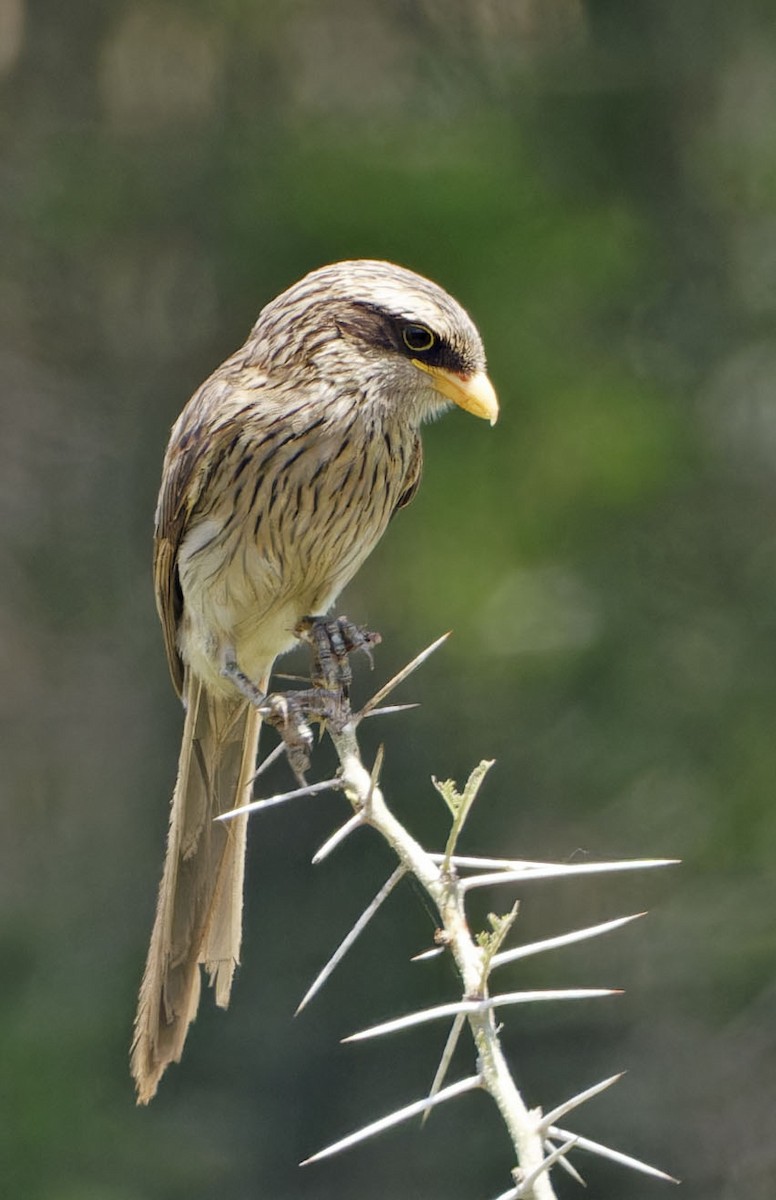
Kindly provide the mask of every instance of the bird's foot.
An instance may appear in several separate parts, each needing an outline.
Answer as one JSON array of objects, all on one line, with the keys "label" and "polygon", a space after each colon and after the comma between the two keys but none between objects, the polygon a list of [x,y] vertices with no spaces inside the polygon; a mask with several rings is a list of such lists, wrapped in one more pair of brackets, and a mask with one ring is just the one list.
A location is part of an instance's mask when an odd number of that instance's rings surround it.
[{"label": "bird's foot", "polygon": [[289,763],[297,779],[301,784],[305,784],[305,772],[309,769],[311,753],[314,742],[314,736],[302,704],[298,698],[302,693],[272,693],[266,697],[261,708],[263,719],[277,730],[283,742]]},{"label": "bird's foot", "polygon": [[351,653],[363,650],[372,665],[372,648],[381,642],[380,633],[370,631],[342,616],[337,618],[315,617],[308,616],[301,620],[295,630],[297,637],[311,647],[312,658],[311,679],[314,688],[332,692],[340,692],[347,699],[352,678],[352,671],[349,659]]},{"label": "bird's foot", "polygon": [[349,705],[341,690],[336,692],[317,687],[306,690],[275,693],[266,696],[260,708],[264,721],[275,728],[281,736],[289,763],[298,781],[305,785],[305,773],[309,768],[314,739],[311,722],[327,722],[344,724],[349,712]]},{"label": "bird's foot", "polygon": [[371,650],[381,641],[380,635],[355,624],[346,618],[304,617],[294,630],[299,638],[310,646],[312,658],[309,689],[264,694],[240,669],[235,661],[225,663],[223,672],[246,698],[257,707],[265,722],[277,730],[283,742],[289,763],[297,779],[304,784],[315,739],[311,727],[311,723],[328,724],[341,730],[350,718],[349,687],[353,679],[348,655],[361,650],[372,660]]},{"label": "bird's foot", "polygon": [[280,692],[265,694],[240,668],[235,660],[227,659],[221,673],[232,682],[238,690],[260,713],[265,722],[277,729],[283,742],[289,763],[297,779],[304,785],[305,781],[304,774],[309,767],[314,738],[310,723],[313,718],[325,719],[325,707],[317,690]]}]

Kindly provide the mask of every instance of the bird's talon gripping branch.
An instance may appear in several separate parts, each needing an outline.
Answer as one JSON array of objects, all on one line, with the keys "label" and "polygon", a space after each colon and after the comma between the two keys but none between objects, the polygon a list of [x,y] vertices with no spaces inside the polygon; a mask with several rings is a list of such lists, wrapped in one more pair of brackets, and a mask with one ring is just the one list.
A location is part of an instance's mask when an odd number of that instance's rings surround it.
[{"label": "bird's talon gripping branch", "polygon": [[260,709],[261,715],[265,722],[275,728],[282,738],[289,762],[296,777],[304,784],[304,774],[309,768],[314,739],[311,722],[329,725],[338,731],[344,727],[351,715],[349,702],[343,689],[331,690],[317,686],[305,690],[269,694],[264,700]]},{"label": "bird's talon gripping branch", "polygon": [[[348,656],[358,649],[370,654],[372,646],[380,642],[380,634],[373,633],[343,617],[333,619],[304,617],[294,629],[298,638],[310,645],[312,660],[310,674],[311,687],[305,690],[289,691],[262,696],[258,706],[262,718],[277,730],[282,739],[288,760],[297,779],[303,783],[310,763],[314,739],[310,724],[330,725],[338,733],[353,716],[349,700],[349,685],[353,677]],[[230,675],[246,695],[245,677],[234,667]]]},{"label": "bird's talon gripping branch", "polygon": [[314,687],[319,687],[331,691],[341,690],[347,697],[352,678],[349,656],[356,651],[363,651],[373,666],[372,648],[381,642],[381,635],[356,624],[346,617],[331,618],[307,616],[299,622],[295,630],[297,637],[311,646],[312,658],[311,679]]},{"label": "bird's talon gripping branch", "polygon": [[307,693],[272,693],[265,698],[261,710],[261,714],[265,722],[275,728],[281,736],[291,768],[301,784],[305,784],[305,773],[309,768],[314,738],[301,696]]}]

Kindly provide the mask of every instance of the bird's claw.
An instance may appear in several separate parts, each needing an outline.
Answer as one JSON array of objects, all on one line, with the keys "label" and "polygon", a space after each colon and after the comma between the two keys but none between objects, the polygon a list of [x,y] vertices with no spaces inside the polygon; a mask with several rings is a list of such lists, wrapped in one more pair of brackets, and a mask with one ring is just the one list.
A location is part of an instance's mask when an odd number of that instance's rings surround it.
[{"label": "bird's claw", "polygon": [[372,648],[381,641],[380,635],[354,623],[347,618],[304,617],[295,628],[296,637],[310,645],[312,657],[311,689],[273,693],[264,697],[258,707],[263,719],[277,730],[283,741],[289,763],[297,779],[303,784],[309,767],[314,740],[311,723],[328,724],[336,729],[342,729],[352,715],[349,700],[349,686],[353,678],[348,655],[359,650],[363,651],[372,663]]},{"label": "bird's claw", "polygon": [[275,728],[282,738],[290,766],[300,783],[305,784],[305,773],[309,769],[314,740],[311,722],[328,723],[341,728],[348,718],[350,711],[348,702],[342,691],[336,692],[317,687],[305,690],[274,693],[267,696],[259,710],[265,722]]},{"label": "bird's claw", "polygon": [[281,736],[289,763],[297,779],[301,784],[305,783],[305,772],[309,769],[311,753],[314,742],[314,736],[305,712],[304,707],[299,698],[303,693],[273,693],[266,696],[260,710],[262,716],[265,722],[275,728]]},{"label": "bird's claw", "polygon": [[372,648],[381,642],[380,633],[369,631],[366,627],[357,625],[345,616],[335,618],[317,617],[306,617],[301,620],[295,630],[297,637],[311,647],[313,661],[311,671],[311,680],[314,686],[332,692],[341,691],[346,698],[353,678],[349,658],[350,654],[356,651],[363,651],[373,666]]}]

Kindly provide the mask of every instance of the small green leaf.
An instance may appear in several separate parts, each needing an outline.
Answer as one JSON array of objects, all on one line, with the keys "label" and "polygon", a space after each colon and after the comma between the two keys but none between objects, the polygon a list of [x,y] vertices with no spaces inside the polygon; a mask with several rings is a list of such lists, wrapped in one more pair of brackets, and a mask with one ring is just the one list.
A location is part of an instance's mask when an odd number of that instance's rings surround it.
[{"label": "small green leaf", "polygon": [[501,915],[489,913],[487,918],[491,930],[483,930],[475,936],[477,944],[483,952],[483,985],[487,979],[489,973],[491,960],[499,951],[514,923],[519,909],[519,901],[516,901],[512,908],[508,913]]},{"label": "small green leaf", "polygon": [[472,771],[461,794],[458,790],[453,780],[440,782],[432,775],[432,782],[445,801],[453,816],[451,829],[445,849],[445,857],[442,867],[443,871],[449,871],[451,857],[454,853],[457,842],[466,820],[486,774],[494,764],[494,760],[482,760]]}]

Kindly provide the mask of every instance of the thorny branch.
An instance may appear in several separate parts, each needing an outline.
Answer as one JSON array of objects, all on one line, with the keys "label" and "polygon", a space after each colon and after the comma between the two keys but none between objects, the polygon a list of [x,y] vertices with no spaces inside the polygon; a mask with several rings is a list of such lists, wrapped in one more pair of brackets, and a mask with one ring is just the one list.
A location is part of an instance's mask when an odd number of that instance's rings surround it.
[{"label": "thorny branch", "polygon": [[[387,808],[380,786],[373,787],[368,807],[366,802],[370,787],[370,776],[362,762],[356,736],[357,721],[351,719],[339,731],[331,729],[330,734],[339,758],[345,792],[354,808],[364,810],[366,821],[385,838],[402,864],[422,885],[437,908],[444,939],[455,959],[467,999],[483,999],[487,994],[487,985],[483,978],[483,953],[470,936],[464,906],[464,900],[453,872],[445,874]],[[490,1093],[498,1106],[511,1137],[522,1170],[529,1174],[544,1161],[543,1135],[514,1083],[501,1047],[493,1011],[471,1013],[469,1021],[477,1051],[481,1086]],[[549,1200],[553,1195],[548,1176],[544,1174],[536,1179],[534,1191],[537,1200]]]},{"label": "thorny branch", "polygon": [[[269,697],[263,708],[265,719],[279,729],[297,779],[303,784],[312,744],[308,721],[319,721],[332,740],[341,766],[336,780],[304,787],[241,807],[222,819],[332,787],[344,790],[354,814],[323,846],[313,861],[318,861],[355,828],[367,823],[393,848],[399,866],[320,973],[299,1007],[307,1004],[405,873],[411,873],[424,889],[439,913],[438,945],[452,953],[463,985],[461,1002],[436,1007],[363,1031],[347,1040],[384,1034],[445,1015],[456,1019],[429,1096],[363,1128],[304,1161],[308,1163],[336,1153],[415,1114],[429,1115],[431,1107],[473,1088],[485,1090],[496,1103],[514,1147],[517,1161],[512,1186],[499,1200],[521,1197],[531,1200],[555,1200],[549,1169],[557,1163],[580,1178],[566,1157],[580,1147],[666,1181],[672,1177],[637,1160],[555,1126],[554,1121],[620,1079],[616,1075],[555,1106],[546,1117],[539,1108],[529,1108],[518,1090],[501,1046],[494,1009],[502,1005],[541,1000],[573,999],[614,994],[609,988],[489,995],[490,970],[508,961],[600,935],[644,914],[621,918],[510,950],[500,950],[517,916],[516,904],[504,917],[490,916],[490,929],[473,938],[465,914],[465,897],[470,888],[579,872],[581,868],[568,865],[459,857],[455,853],[457,841],[478,791],[492,763],[483,761],[473,772],[462,794],[451,781],[433,782],[451,811],[451,829],[443,854],[427,852],[389,811],[379,781],[382,749],[371,772],[364,766],[357,739],[358,727],[398,685],[446,640],[446,634],[421,653],[355,713],[349,702],[350,669],[347,656],[356,648],[369,652],[381,640],[342,618],[332,622],[305,622],[299,633],[313,648],[312,690]],[[468,1020],[477,1053],[477,1073],[443,1089],[445,1072],[464,1020]],[[671,860],[632,860],[616,863],[584,864],[585,873],[667,865]],[[459,870],[475,870],[476,874],[460,879]]]}]

